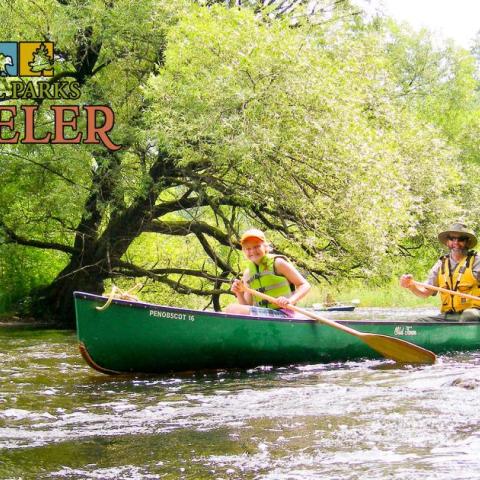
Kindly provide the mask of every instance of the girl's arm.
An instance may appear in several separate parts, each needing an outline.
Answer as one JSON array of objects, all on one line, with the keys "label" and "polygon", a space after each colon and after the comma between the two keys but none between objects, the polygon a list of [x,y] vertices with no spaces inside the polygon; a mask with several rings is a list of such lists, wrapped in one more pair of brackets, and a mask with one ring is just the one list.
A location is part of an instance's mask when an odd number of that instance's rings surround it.
[{"label": "girl's arm", "polygon": [[289,282],[295,286],[295,290],[292,294],[288,299],[287,303],[295,304],[309,292],[312,286],[309,283],[291,263],[286,260],[282,258],[276,258],[274,266],[277,273],[286,277]]}]

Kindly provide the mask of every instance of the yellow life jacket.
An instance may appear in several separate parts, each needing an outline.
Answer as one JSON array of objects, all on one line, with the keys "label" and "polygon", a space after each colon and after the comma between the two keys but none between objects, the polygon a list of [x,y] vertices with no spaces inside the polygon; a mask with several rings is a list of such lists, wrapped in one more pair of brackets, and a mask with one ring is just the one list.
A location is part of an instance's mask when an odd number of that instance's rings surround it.
[{"label": "yellow life jacket", "polygon": [[[259,265],[257,265],[253,262],[248,263],[249,277],[248,284],[250,288],[254,289],[267,294],[275,298],[282,296],[289,297],[292,293],[293,288],[288,281],[283,275],[279,275],[275,272],[274,263],[276,258],[286,258],[282,256],[267,255],[264,256]],[[280,309],[278,305],[270,303],[257,297],[253,296],[253,305],[258,306],[274,309]]]},{"label": "yellow life jacket", "polygon": [[[451,290],[470,294],[476,296],[480,296],[480,285],[473,273],[472,266],[477,252],[470,251],[467,256],[459,262],[453,272],[450,271],[450,264],[448,255],[441,257],[442,264],[437,277],[439,286]],[[480,308],[480,301],[477,301],[441,292],[441,312],[461,312],[468,308]]]}]

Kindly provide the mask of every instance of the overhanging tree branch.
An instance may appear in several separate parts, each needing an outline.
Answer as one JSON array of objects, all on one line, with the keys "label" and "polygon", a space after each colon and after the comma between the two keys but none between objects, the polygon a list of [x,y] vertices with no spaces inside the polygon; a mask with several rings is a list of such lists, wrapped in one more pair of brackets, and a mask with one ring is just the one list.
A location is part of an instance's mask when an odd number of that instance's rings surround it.
[{"label": "overhanging tree branch", "polygon": [[72,254],[78,253],[78,250],[72,247],[54,242],[48,242],[37,240],[27,239],[21,236],[16,234],[13,230],[6,226],[4,222],[0,219],[0,230],[3,231],[6,237],[6,243],[14,243],[20,245],[38,248],[43,249],[47,249],[61,251],[65,253]]},{"label": "overhanging tree branch", "polygon": [[[153,280],[167,285],[177,292],[183,294],[193,294],[201,296],[206,296],[226,294],[231,294],[230,290],[214,289],[206,290],[192,287],[181,283],[180,280],[175,280],[168,278],[168,274],[174,274],[189,275],[204,278],[210,281],[222,282],[226,282],[225,279],[218,277],[211,277],[207,274],[205,272],[188,269],[157,269],[151,270],[145,269],[124,261],[116,261],[115,263],[118,268],[118,272],[123,275],[127,275],[135,277],[147,277]],[[155,272],[161,272],[160,274],[152,273]]]},{"label": "overhanging tree branch", "polygon": [[155,220],[146,226],[144,230],[146,232],[151,232],[169,235],[181,236],[185,236],[193,233],[197,235],[206,234],[216,239],[221,244],[227,246],[232,246],[232,243],[229,237],[219,229],[204,222],[198,221],[165,221]]},{"label": "overhanging tree branch", "polygon": [[208,242],[204,235],[200,232],[195,232],[197,237],[204,250],[207,254],[214,262],[218,266],[225,272],[235,273],[231,267],[218,256]]},{"label": "overhanging tree branch", "polygon": [[45,164],[46,163],[41,163],[32,159],[27,156],[22,155],[15,153],[11,151],[5,151],[1,154],[13,157],[18,159],[32,164],[60,178],[67,183],[73,186],[82,188],[86,190],[88,189],[84,186],[75,182],[71,179],[67,177],[60,172]]},{"label": "overhanging tree branch", "polygon": [[114,273],[119,272],[127,274],[135,274],[135,276],[144,276],[155,280],[159,280],[159,277],[175,274],[185,276],[190,276],[205,279],[212,282],[222,282],[229,283],[224,278],[213,275],[205,271],[201,270],[182,268],[171,267],[165,268],[157,268],[149,269],[121,260],[117,260],[114,262],[113,269]]}]

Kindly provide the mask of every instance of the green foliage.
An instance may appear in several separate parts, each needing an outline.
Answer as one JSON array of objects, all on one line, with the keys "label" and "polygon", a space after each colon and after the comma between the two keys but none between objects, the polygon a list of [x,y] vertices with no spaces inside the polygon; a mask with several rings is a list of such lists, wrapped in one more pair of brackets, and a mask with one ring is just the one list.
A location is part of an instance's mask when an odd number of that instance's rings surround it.
[{"label": "green foliage", "polygon": [[[165,235],[158,235],[146,233],[138,237],[129,249],[125,257],[126,260],[147,270],[156,271],[156,269],[181,270],[187,265],[193,270],[201,271],[213,278],[218,272],[212,260],[207,258],[194,238],[190,237],[182,238],[183,237],[169,238]],[[142,299],[156,303],[182,306],[186,308],[203,308],[209,300],[193,293],[187,295],[168,289],[147,276],[138,278],[115,281],[120,288],[127,290],[133,286],[138,281],[142,286],[140,293]],[[199,277],[189,277],[181,273],[163,274],[174,282],[177,281],[194,290],[211,290],[211,283],[207,278]],[[106,284],[106,292],[110,290],[110,285]]]},{"label": "green foliage", "polygon": [[[152,105],[149,119],[160,145],[173,152],[187,164],[211,162],[215,172],[225,172],[221,179],[256,204],[265,203],[291,210],[302,220],[300,230],[291,227],[292,236],[303,237],[317,252],[313,262],[331,272],[348,272],[358,264],[358,274],[377,275],[381,270],[385,255],[398,243],[418,233],[416,227],[427,217],[429,225],[437,226],[438,216],[456,214],[455,203],[445,198],[455,152],[448,147],[437,130],[403,108],[396,95],[396,84],[389,79],[381,43],[376,35],[368,33],[352,37],[349,31],[335,30],[335,34],[321,29],[290,29],[283,22],[264,23],[247,10],[232,11],[218,7],[209,10],[198,8],[169,31],[165,65],[150,81],[145,91]],[[284,251],[301,254],[289,240],[280,239]]]},{"label": "green foliage", "polygon": [[7,245],[0,245],[0,313],[9,311],[14,308],[22,309],[22,302],[27,301],[26,298],[33,289],[50,282],[54,279],[57,273],[65,264],[67,260],[64,255],[54,251],[44,252],[38,250],[6,244]]}]

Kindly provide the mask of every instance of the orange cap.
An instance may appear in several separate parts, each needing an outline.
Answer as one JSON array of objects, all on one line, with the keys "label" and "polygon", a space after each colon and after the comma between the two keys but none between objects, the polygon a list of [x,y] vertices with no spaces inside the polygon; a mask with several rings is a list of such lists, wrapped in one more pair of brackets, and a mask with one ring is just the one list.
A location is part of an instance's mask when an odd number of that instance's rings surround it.
[{"label": "orange cap", "polygon": [[243,244],[244,241],[250,238],[255,238],[261,240],[262,242],[266,242],[266,238],[264,233],[260,230],[256,229],[249,229],[243,233],[240,239],[240,244]]}]

